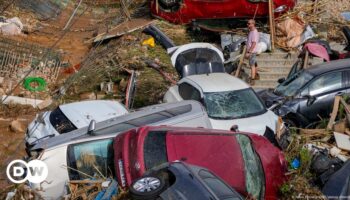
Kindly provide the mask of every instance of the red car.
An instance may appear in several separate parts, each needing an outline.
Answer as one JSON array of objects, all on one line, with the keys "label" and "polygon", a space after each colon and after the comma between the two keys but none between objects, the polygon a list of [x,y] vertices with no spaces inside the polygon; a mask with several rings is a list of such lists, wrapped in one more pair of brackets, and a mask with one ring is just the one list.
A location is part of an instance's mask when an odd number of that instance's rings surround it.
[{"label": "red car", "polygon": [[[267,0],[151,0],[150,5],[151,11],[154,16],[161,18],[173,23],[184,24],[188,24],[194,20],[207,19],[220,19],[243,18],[253,18],[256,11],[256,17],[259,18],[267,17],[269,12]],[[285,12],[289,10],[295,6],[297,0],[274,0],[274,6],[276,10],[275,12]]]},{"label": "red car", "polygon": [[198,128],[186,128],[162,126],[156,127],[145,126],[141,128],[128,131],[116,136],[114,143],[114,157],[117,179],[120,185],[124,188],[131,185],[132,181],[142,176],[147,170],[166,162],[179,160],[206,168],[212,171],[220,177],[241,194],[245,196],[249,196],[259,199],[276,199],[279,187],[286,179],[285,173],[287,170],[287,165],[283,153],[269,142],[265,137],[254,134],[244,133],[236,133],[227,131]]}]

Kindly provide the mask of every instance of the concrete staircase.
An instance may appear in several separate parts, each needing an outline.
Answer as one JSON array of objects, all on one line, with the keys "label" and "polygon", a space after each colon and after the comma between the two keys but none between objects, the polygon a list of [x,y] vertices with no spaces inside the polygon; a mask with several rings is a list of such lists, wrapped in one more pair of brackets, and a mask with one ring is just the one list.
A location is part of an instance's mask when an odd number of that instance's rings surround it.
[{"label": "concrete staircase", "polygon": [[[286,77],[294,63],[297,61],[297,53],[288,53],[280,51],[276,51],[273,53],[263,53],[257,56],[258,68],[258,72],[260,75],[260,80],[255,81],[254,89],[260,89],[273,88],[278,85],[277,81],[279,78]],[[248,74],[250,74],[250,67],[244,67],[244,71]]]}]

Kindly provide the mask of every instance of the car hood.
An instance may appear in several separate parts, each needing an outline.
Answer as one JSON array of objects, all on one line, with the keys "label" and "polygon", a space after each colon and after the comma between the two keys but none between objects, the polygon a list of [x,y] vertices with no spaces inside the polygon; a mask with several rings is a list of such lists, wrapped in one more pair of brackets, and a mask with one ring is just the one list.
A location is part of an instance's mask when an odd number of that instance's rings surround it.
[{"label": "car hood", "polygon": [[219,120],[210,118],[210,121],[213,129],[230,130],[233,125],[238,125],[238,130],[240,131],[258,134],[259,135],[264,135],[267,125],[272,131],[273,129],[275,133],[276,125],[278,120],[278,116],[273,113],[272,111],[268,110],[268,111],[261,115],[250,117],[238,119],[226,120]]},{"label": "car hood", "polygon": [[277,102],[285,99],[285,97],[276,95],[273,91],[275,90],[273,89],[265,89],[267,90],[262,90],[257,92],[257,94],[263,101],[267,108],[268,107],[269,107],[273,105],[273,104]]},{"label": "car hood", "polygon": [[52,136],[59,134],[51,124],[49,120],[49,117],[51,113],[51,111],[47,111],[49,112],[45,112],[39,115],[28,125],[25,139],[26,141],[29,145],[33,145],[34,143],[38,142],[38,140],[48,137],[49,135],[53,135]]},{"label": "car hood", "polygon": [[95,120],[97,122],[103,121],[111,118],[123,115],[128,113],[128,112],[123,105],[116,101],[93,100],[95,101],[84,101],[73,103],[61,105],[59,107],[67,118],[78,128],[82,128],[83,127],[88,126],[91,120]]}]

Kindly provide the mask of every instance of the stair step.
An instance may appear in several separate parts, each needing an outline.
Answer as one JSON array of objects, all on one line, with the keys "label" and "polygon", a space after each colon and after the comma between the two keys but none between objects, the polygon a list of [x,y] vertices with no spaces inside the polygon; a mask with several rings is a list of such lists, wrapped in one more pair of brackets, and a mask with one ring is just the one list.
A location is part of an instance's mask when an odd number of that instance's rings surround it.
[{"label": "stair step", "polygon": [[298,54],[294,53],[293,53],[289,55],[287,54],[289,53],[262,53],[257,56],[257,58],[266,59],[286,59],[284,58],[296,60],[298,58]]},{"label": "stair step", "polygon": [[289,73],[291,68],[289,67],[282,67],[271,66],[267,67],[260,67],[258,68],[258,72],[260,73],[264,72],[265,73],[269,73],[274,74],[272,73],[279,74],[287,74]]},{"label": "stair step", "polygon": [[255,86],[264,87],[274,88],[278,85],[277,81],[273,80],[255,80]]},{"label": "stair step", "polygon": [[295,60],[276,59],[259,59],[258,61],[257,59],[258,66],[263,67],[292,67],[295,62]]}]

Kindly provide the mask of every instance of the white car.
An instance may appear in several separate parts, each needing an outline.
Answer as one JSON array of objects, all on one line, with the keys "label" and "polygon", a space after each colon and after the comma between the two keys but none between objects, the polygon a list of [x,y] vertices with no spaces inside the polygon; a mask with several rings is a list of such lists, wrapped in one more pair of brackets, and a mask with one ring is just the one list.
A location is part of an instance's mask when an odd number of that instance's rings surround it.
[{"label": "white car", "polygon": [[216,129],[231,130],[233,125],[237,125],[239,131],[255,133],[260,135],[264,135],[268,128],[276,133],[278,118],[272,111],[268,110],[250,86],[241,80],[226,73],[225,72],[223,64],[224,59],[221,51],[207,43],[195,43],[179,47],[172,55],[171,59],[172,63],[182,78],[176,85],[169,88],[164,97],[163,101],[167,103],[188,100],[195,100],[201,102],[206,109],[213,128]]},{"label": "white car", "polygon": [[94,100],[92,101],[85,101],[77,102],[61,105],[54,110],[41,113],[30,123],[27,129],[26,136],[26,146],[28,147],[32,146],[37,143],[41,140],[51,137],[70,132],[74,130],[88,126],[92,119],[98,122],[103,121],[111,118],[123,115],[128,113],[128,110],[120,103],[116,101],[98,100]]}]

